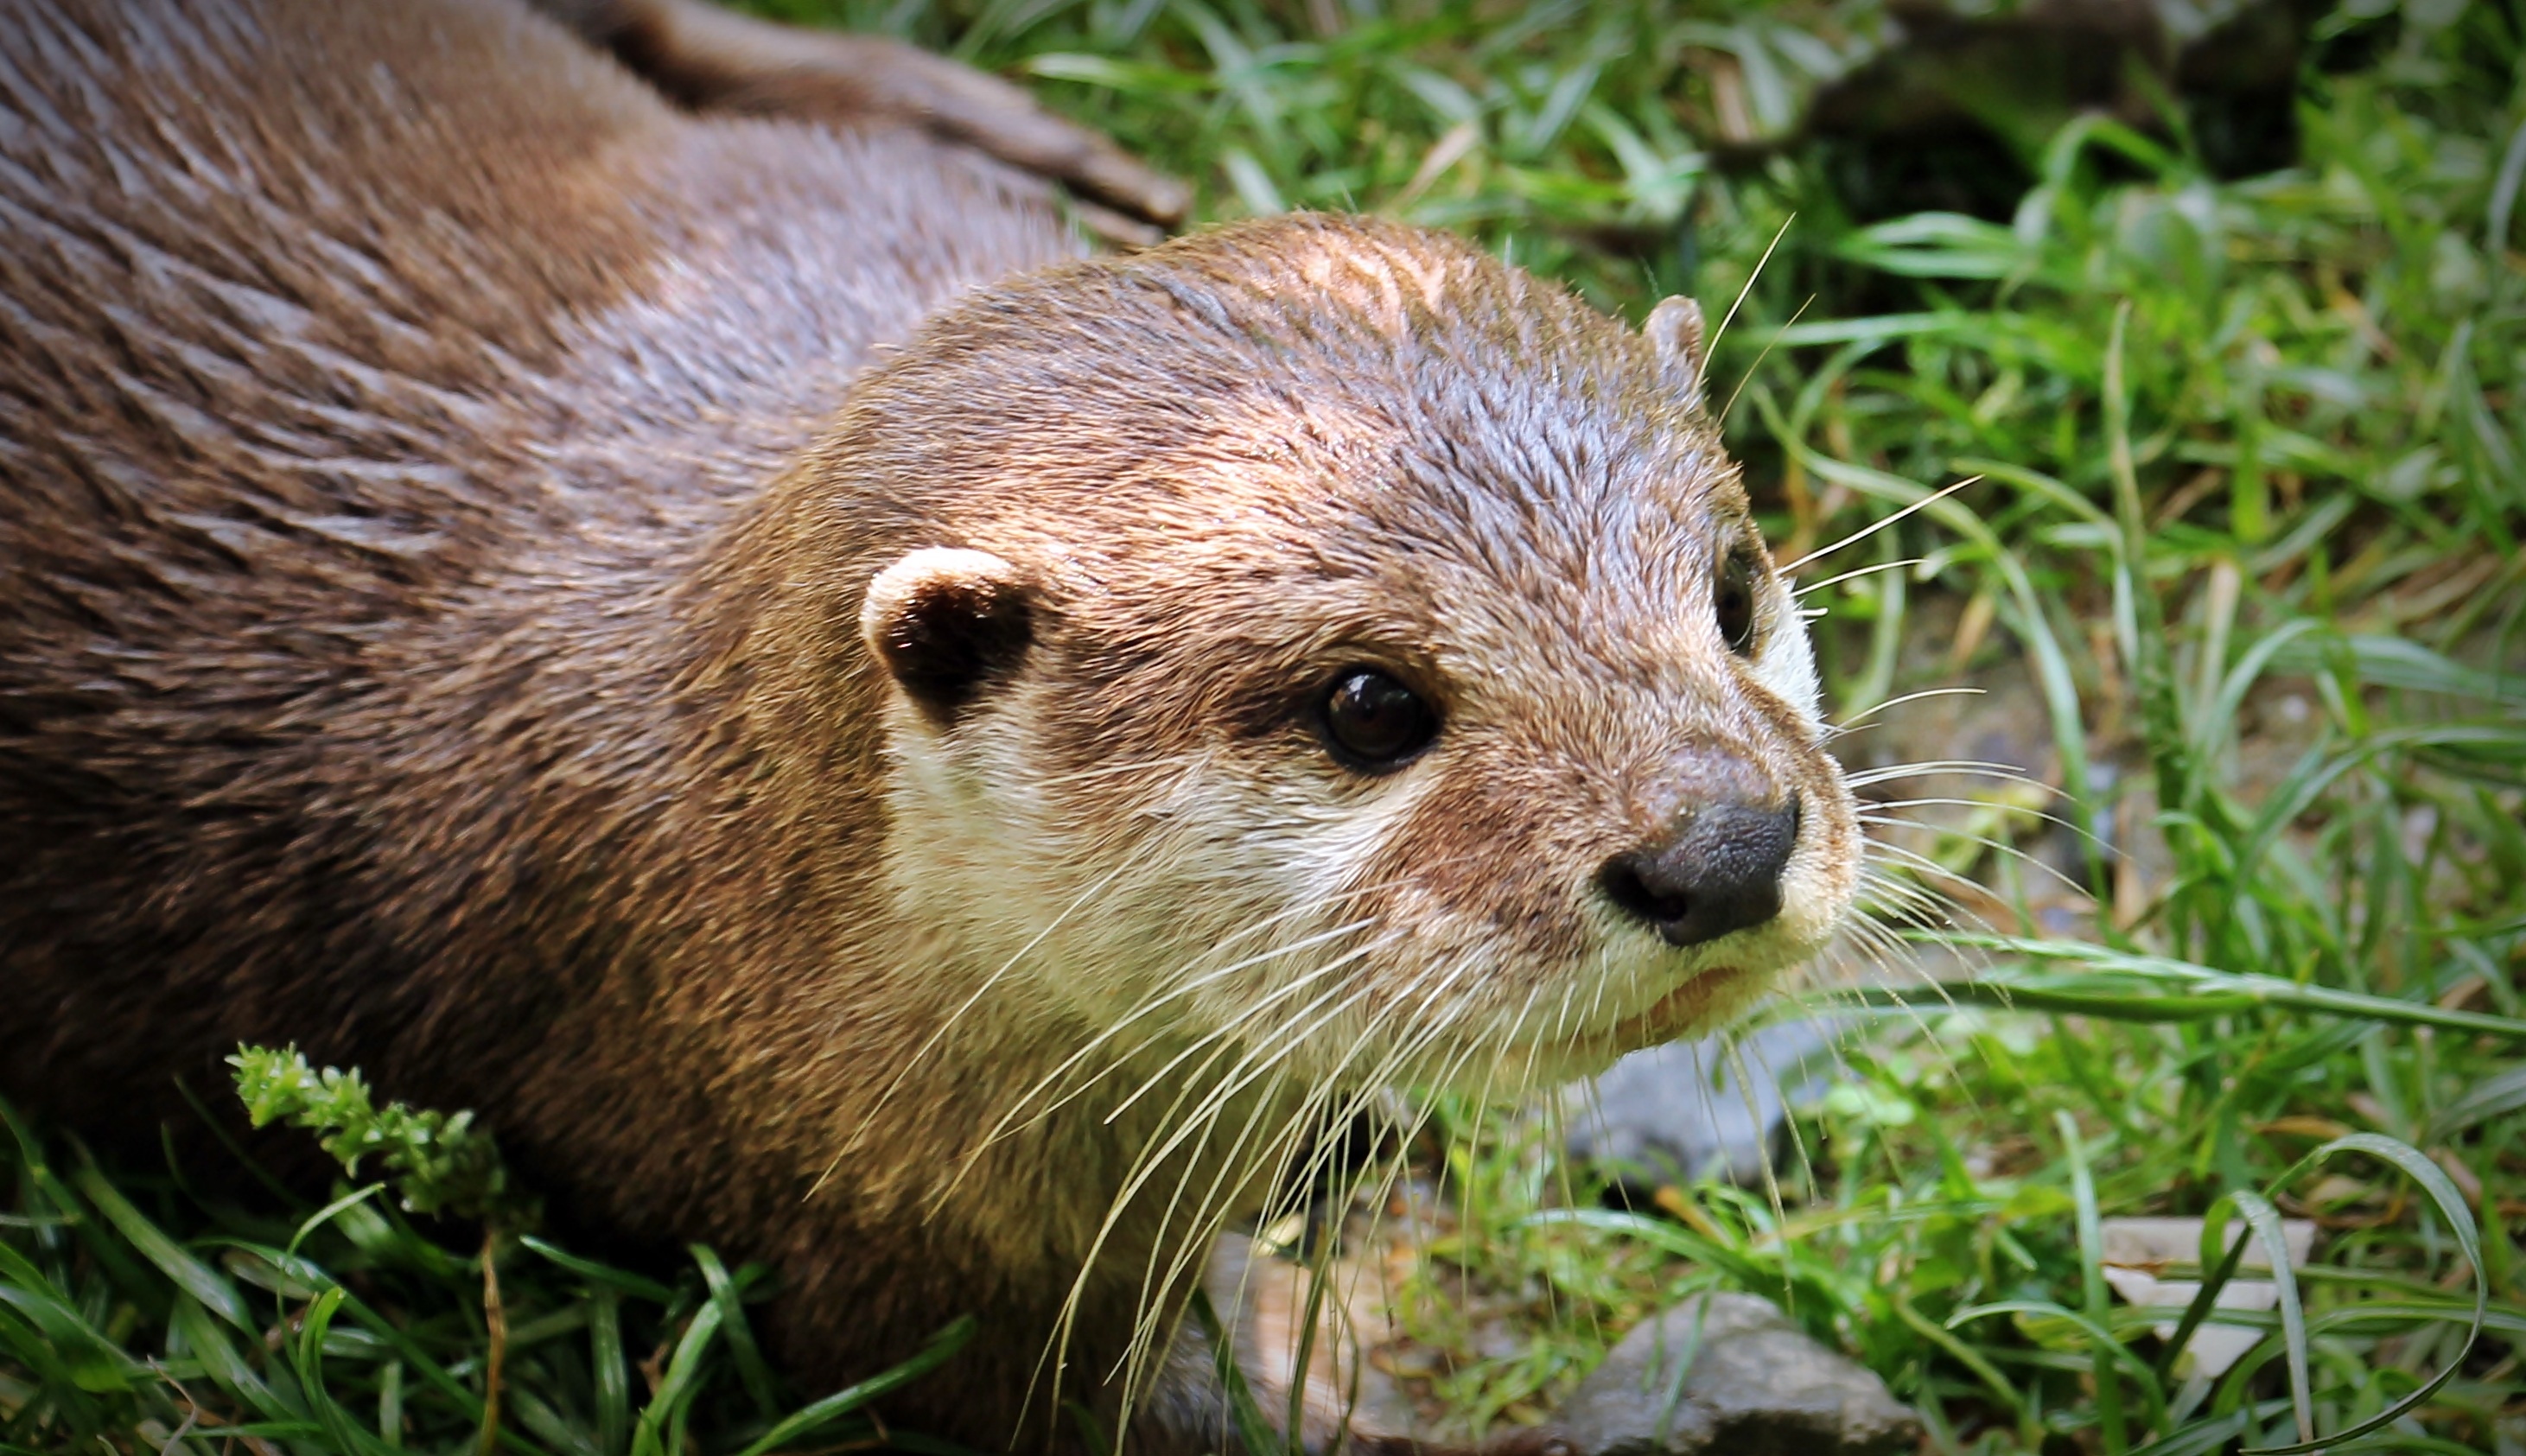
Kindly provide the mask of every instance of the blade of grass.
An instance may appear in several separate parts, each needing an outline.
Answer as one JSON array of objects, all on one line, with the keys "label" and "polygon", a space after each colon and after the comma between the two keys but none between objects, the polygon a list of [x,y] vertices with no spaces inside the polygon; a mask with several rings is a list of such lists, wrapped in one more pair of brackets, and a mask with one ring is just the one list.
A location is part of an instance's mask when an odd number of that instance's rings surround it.
[{"label": "blade of grass", "polygon": [[278,1421],[306,1420],[308,1413],[294,1388],[279,1391],[259,1376],[222,1329],[212,1323],[210,1314],[187,1293],[179,1293],[175,1302],[170,1325],[181,1336],[186,1351],[200,1361],[206,1374],[224,1391],[270,1419]]},{"label": "blade of grass", "polygon": [[2190,1344],[2193,1336],[2212,1311],[2219,1291],[2226,1286],[2240,1268],[2250,1230],[2242,1230],[2223,1257],[2215,1257],[2220,1233],[2225,1230],[2226,1220],[2204,1216],[2199,1252],[2205,1275],[2192,1301],[2186,1307],[2173,1332],[2166,1338],[2154,1372],[2161,1384],[2173,1377],[2174,1366]]},{"label": "blade of grass", "polygon": [[771,1431],[739,1452],[737,1456],[766,1456],[780,1446],[815,1431],[934,1371],[963,1349],[980,1329],[979,1321],[970,1315],[958,1318],[933,1336],[919,1353],[886,1371],[807,1405],[775,1425]]},{"label": "blade of grass", "polygon": [[520,1237],[520,1243],[556,1266],[593,1281],[670,1309],[679,1305],[682,1300],[676,1290],[642,1276],[571,1253],[530,1233]]},{"label": "blade of grass", "polygon": [[94,1327],[32,1264],[5,1243],[0,1243],[0,1304],[11,1305],[55,1351],[68,1378],[80,1389],[92,1393],[128,1391],[152,1381],[151,1374]]},{"label": "blade of grass", "polygon": [[1213,1354],[1215,1373],[1228,1401],[1237,1435],[1247,1453],[1279,1453],[1296,1450],[1297,1436],[1276,1431],[1262,1413],[1237,1361],[1234,1338],[1223,1326],[1205,1289],[1195,1288],[1189,1306]]},{"label": "blade of grass", "polygon": [[766,1420],[778,1417],[779,1403],[774,1380],[755,1343],[736,1287],[715,1251],[702,1244],[689,1244],[686,1249],[702,1271],[711,1298],[720,1310],[722,1334],[727,1340],[746,1391]]},{"label": "blade of grass", "polygon": [[[2298,1175],[2342,1152],[2358,1152],[2392,1164],[2421,1185],[2454,1237],[2467,1264],[2475,1291],[2473,1311],[2463,1345],[2431,1380],[2390,1408],[2323,1440],[2314,1439],[2307,1403],[2301,1399],[2304,1333],[2302,1322],[2292,1356],[2293,1394],[2300,1414],[2300,1440],[2288,1445],[2248,1448],[2243,1456],[2297,1456],[2335,1443],[2353,1440],[2382,1430],[2423,1406],[2460,1371],[2464,1359],[2479,1339],[2489,1308],[2489,1280],[2484,1271],[2478,1230],[2465,1201],[2446,1173],[2419,1151],[2399,1140],[2373,1133],[2355,1132],[2326,1142],[2311,1151],[2271,1186],[2283,1187]],[[2290,1316],[2296,1310],[2295,1280],[2289,1277],[2285,1243],[2279,1237],[2278,1216],[2266,1200],[2259,1200],[2270,1215],[2271,1232],[2256,1228],[2274,1261],[2274,1280],[2280,1289],[2284,1333],[2288,1335]],[[2249,1221],[2255,1217],[2246,1195],[2236,1195]]]},{"label": "blade of grass", "polygon": [[2269,1199],[2254,1191],[2238,1189],[2212,1204],[2207,1220],[2224,1225],[2228,1208],[2235,1208],[2263,1249],[2277,1293],[2277,1315],[2286,1358],[2293,1415],[2299,1429],[2299,1444],[2292,1449],[2313,1449],[2313,1407],[2306,1328],[2281,1216]]},{"label": "blade of grass", "polygon": [[82,1164],[71,1177],[85,1197],[140,1254],[204,1308],[237,1329],[251,1331],[252,1326],[241,1296],[229,1280],[175,1241],[149,1221],[104,1177],[82,1147],[77,1149]]},{"label": "blade of grass", "polygon": [[2128,1451],[2120,1380],[2114,1367],[2124,1348],[2107,1332],[2111,1316],[2110,1296],[2103,1277],[2100,1221],[2092,1172],[2075,1122],[2067,1110],[2054,1114],[2055,1129],[2062,1141],[2070,1175],[2079,1248],[2085,1318],[2092,1327],[2091,1337],[2098,1341],[2094,1352],[2094,1376],[2101,1437],[2109,1456]]},{"label": "blade of grass", "polygon": [[355,1456],[380,1456],[391,1448],[362,1428],[327,1391],[323,1368],[325,1335],[346,1295],[339,1285],[323,1290],[301,1315],[298,1331],[287,1346],[300,1387],[305,1394],[310,1413],[337,1450]]},{"label": "blade of grass", "polygon": [[2045,940],[1958,931],[1926,936],[1931,942],[2011,953],[2037,960],[2076,962],[2130,979],[2137,983],[2196,988],[2258,1005],[2353,1017],[2489,1035],[2511,1041],[2526,1040],[2526,1020],[2454,1010],[2387,996],[2342,990],[2257,974],[2228,972],[2170,958],[2133,954],[2083,942]]},{"label": "blade of grass", "polygon": [[681,1452],[681,1443],[673,1438],[680,1431],[682,1414],[693,1394],[698,1372],[720,1329],[722,1317],[717,1303],[705,1303],[694,1312],[677,1345],[654,1394],[640,1412],[631,1447],[636,1456],[669,1456]]},{"label": "blade of grass", "polygon": [[588,1288],[590,1354],[597,1419],[597,1448],[601,1456],[623,1456],[630,1430],[629,1384],[630,1373],[622,1336],[620,1288],[610,1283],[595,1282]]}]

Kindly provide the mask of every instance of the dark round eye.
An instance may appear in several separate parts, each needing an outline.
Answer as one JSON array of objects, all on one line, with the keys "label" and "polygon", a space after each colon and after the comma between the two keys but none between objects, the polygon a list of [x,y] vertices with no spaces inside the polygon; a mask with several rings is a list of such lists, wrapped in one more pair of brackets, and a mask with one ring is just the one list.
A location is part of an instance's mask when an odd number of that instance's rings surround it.
[{"label": "dark round eye", "polygon": [[1755,626],[1754,566],[1749,554],[1741,548],[1731,551],[1725,559],[1714,589],[1714,614],[1720,632],[1730,649],[1741,656],[1751,655]]},{"label": "dark round eye", "polygon": [[1399,680],[1385,672],[1365,667],[1342,669],[1330,685],[1321,709],[1323,737],[1337,760],[1359,772],[1381,773],[1392,770],[1422,750],[1435,737],[1439,727],[1437,715],[1428,703]]}]

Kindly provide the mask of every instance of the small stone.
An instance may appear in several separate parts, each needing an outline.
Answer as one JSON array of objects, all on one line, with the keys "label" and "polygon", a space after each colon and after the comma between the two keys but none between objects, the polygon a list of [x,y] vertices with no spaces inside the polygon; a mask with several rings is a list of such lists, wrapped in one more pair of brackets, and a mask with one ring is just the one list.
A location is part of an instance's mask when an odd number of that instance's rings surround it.
[{"label": "small stone", "polygon": [[1917,1449],[1923,1431],[1913,1411],[1895,1400],[1875,1374],[1805,1335],[1767,1300],[1740,1293],[1713,1293],[1687,1300],[1631,1331],[1564,1403],[1552,1424],[1580,1456],[1889,1456]]}]

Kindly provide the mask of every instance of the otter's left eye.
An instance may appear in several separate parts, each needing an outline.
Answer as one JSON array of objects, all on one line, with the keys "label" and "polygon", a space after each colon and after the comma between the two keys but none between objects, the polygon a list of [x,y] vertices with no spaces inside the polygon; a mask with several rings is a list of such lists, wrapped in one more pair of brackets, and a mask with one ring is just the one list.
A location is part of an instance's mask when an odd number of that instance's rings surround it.
[{"label": "otter's left eye", "polygon": [[1321,731],[1329,750],[1347,767],[1363,773],[1384,773],[1396,768],[1423,749],[1437,735],[1438,715],[1425,700],[1392,676],[1370,667],[1344,669],[1330,685],[1321,708]]},{"label": "otter's left eye", "polygon": [[1730,650],[1742,656],[1751,655],[1755,626],[1754,566],[1749,553],[1741,548],[1731,551],[1725,559],[1714,589],[1714,610],[1717,626]]}]

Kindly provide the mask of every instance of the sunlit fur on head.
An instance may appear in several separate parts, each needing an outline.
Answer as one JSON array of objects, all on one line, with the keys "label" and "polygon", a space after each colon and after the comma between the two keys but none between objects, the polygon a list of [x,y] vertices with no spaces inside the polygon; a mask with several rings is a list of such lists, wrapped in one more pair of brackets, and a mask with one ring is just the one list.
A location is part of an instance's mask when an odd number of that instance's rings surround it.
[{"label": "sunlit fur on head", "polygon": [[[892,703],[890,876],[904,908],[976,963],[1015,965],[996,997],[1107,1025],[1163,1001],[1165,1026],[1247,1044],[1288,1076],[1483,1080],[1575,1074],[1724,1015],[1830,938],[1855,887],[1852,806],[1821,742],[1815,678],[1801,621],[1770,570],[1738,477],[1697,400],[1668,388],[1649,341],[1577,300],[1452,239],[1375,222],[1300,217],[1236,226],[1132,257],[1079,264],[986,293],[952,311],[859,393],[833,456],[902,510],[900,547],[987,551],[1041,585],[1024,668],[949,725]],[[1683,951],[1603,899],[1599,867],[1656,835],[1683,805],[1697,754],[1738,755],[1804,811],[1777,921]],[[1426,754],[1381,778],[1340,768],[1317,740],[1308,712],[1336,671],[1353,663],[1392,672],[1437,706],[1444,726]],[[1712,586],[1731,549],[1759,562],[1754,651],[1733,654],[1713,617]]]}]

